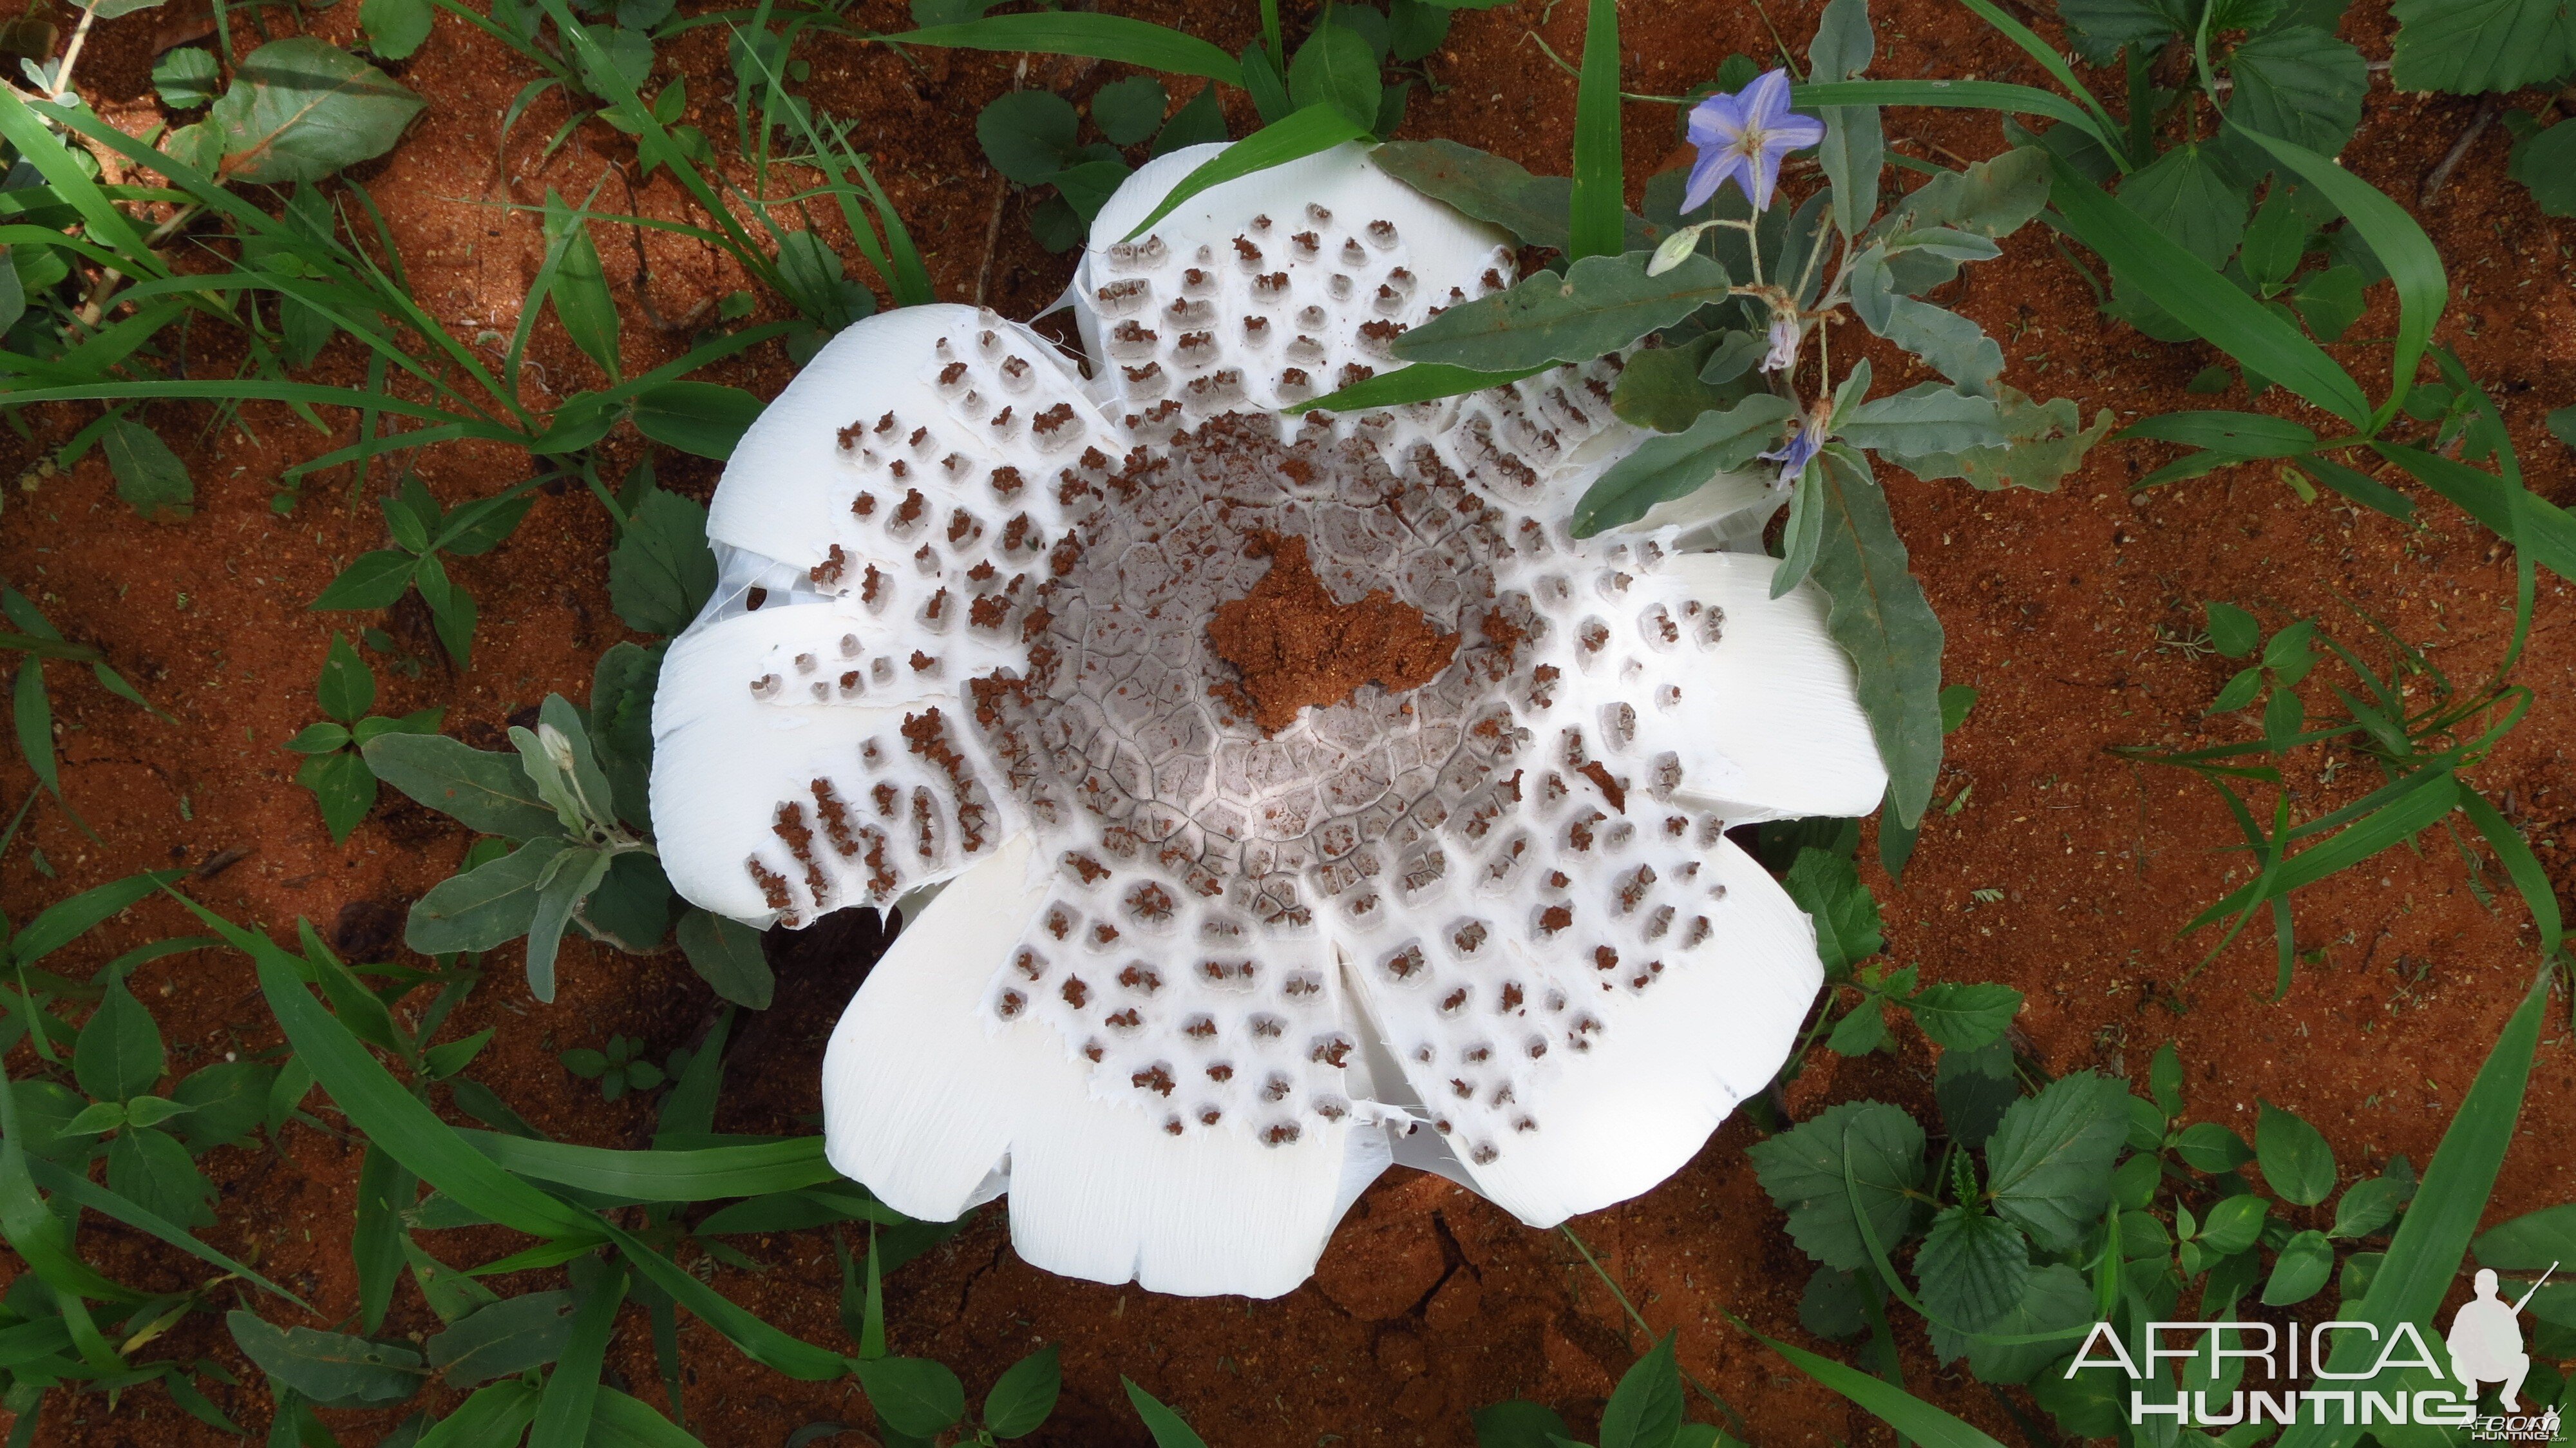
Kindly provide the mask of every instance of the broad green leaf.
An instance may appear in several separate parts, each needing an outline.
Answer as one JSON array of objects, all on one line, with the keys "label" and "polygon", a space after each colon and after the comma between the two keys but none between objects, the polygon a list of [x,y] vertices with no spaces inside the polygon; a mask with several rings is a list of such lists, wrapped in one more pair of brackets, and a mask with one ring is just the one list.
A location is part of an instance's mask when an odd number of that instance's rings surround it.
[{"label": "broad green leaf", "polygon": [[98,1008],[83,1028],[72,1059],[75,1078],[83,1091],[101,1101],[123,1101],[149,1091],[167,1069],[163,1038],[150,1013],[134,998],[122,980],[109,983]]},{"label": "broad green leaf", "polygon": [[9,962],[21,966],[33,964],[88,932],[92,928],[187,874],[184,870],[139,873],[86,891],[44,909],[8,942]]},{"label": "broad green leaf", "polygon": [[431,33],[435,9],[430,0],[363,0],[358,14],[360,23],[368,38],[368,49],[383,59],[400,61],[414,54]]},{"label": "broad green leaf", "polygon": [[751,1009],[767,1009],[774,994],[774,977],[763,952],[760,932],[738,922],[693,907],[681,916],[676,936],[692,968],[724,999]]},{"label": "broad green leaf", "polygon": [[546,294],[569,339],[614,382],[621,376],[619,316],[597,248],[590,234],[587,214],[575,214],[552,190],[548,191],[544,226],[555,263]]},{"label": "broad green leaf", "polygon": [[691,455],[724,461],[766,404],[744,389],[708,382],[682,381],[659,384],[636,395],[631,416],[638,430],[650,439]]},{"label": "broad green leaf", "polygon": [[212,1226],[216,1220],[210,1205],[217,1194],[213,1184],[196,1168],[185,1146],[169,1133],[131,1123],[108,1142],[106,1179],[109,1189],[156,1216],[190,1229]]},{"label": "broad green leaf", "polygon": [[1157,1448],[1208,1448],[1203,1439],[1175,1412],[1132,1381],[1122,1376],[1121,1383],[1130,1402],[1144,1423]]},{"label": "broad green leaf", "polygon": [[1684,1405],[1681,1379],[1675,1356],[1675,1333],[1668,1332],[1624,1373],[1604,1408],[1599,1436],[1600,1448],[1664,1448],[1680,1428]]},{"label": "broad green leaf", "polygon": [[[2210,601],[2205,604],[2211,646],[2223,657],[2234,659],[2250,656],[2261,642],[2261,627],[2251,614],[2234,605],[2218,601]],[[2178,1111],[2178,1107],[2168,1107],[2168,1115]]]},{"label": "broad green leaf", "polygon": [[2005,1109],[2020,1097],[2020,1088],[2014,1074],[2011,1048],[2000,1037],[1981,1048],[1943,1051],[1935,1075],[1935,1095],[1947,1133],[1965,1147],[1981,1147],[1991,1136]]},{"label": "broad green leaf", "polygon": [[[1522,244],[1565,252],[1572,246],[1568,230],[1572,189],[1570,178],[1534,176],[1514,161],[1449,140],[1389,141],[1370,152],[1372,162],[1389,175],[1475,219],[1503,228]],[[1622,251],[1652,250],[1661,233],[1632,215],[1623,214]]]},{"label": "broad green leaf", "polygon": [[1928,802],[1941,758],[1939,667],[1944,632],[1907,566],[1907,556],[1878,485],[1848,452],[1830,447],[1820,456],[1824,531],[1813,576],[1829,598],[1828,631],[1855,662],[1859,696],[1890,778],[1888,801],[1897,820],[1910,827],[1919,821]]},{"label": "broad green leaf", "polygon": [[1558,1413],[1538,1403],[1513,1398],[1478,1409],[1471,1415],[1477,1448],[1552,1448],[1557,1440],[1571,1440],[1573,1431]]},{"label": "broad green leaf", "polygon": [[571,1328],[556,1370],[547,1379],[530,1435],[533,1444],[587,1442],[592,1424],[593,1406],[600,1393],[605,1354],[619,1309],[628,1294],[629,1274],[621,1267],[592,1257],[574,1260],[571,1275],[578,1299]]},{"label": "broad green leaf", "polygon": [[417,561],[410,553],[392,549],[366,552],[346,567],[309,607],[317,611],[346,611],[378,609],[392,606],[410,588]]},{"label": "broad green leaf", "polygon": [[2248,216],[2246,195],[2226,180],[2208,150],[2199,144],[2188,143],[2168,151],[2151,165],[2128,177],[2119,188],[2118,199],[2147,223],[2213,269],[2222,266],[2241,243]]},{"label": "broad green leaf", "polygon": [[2185,1128],[2178,1138],[2177,1151],[2188,1166],[2213,1175],[2231,1172],[2237,1167],[2256,1160],[2256,1153],[2232,1130],[2216,1122],[2200,1122]]},{"label": "broad green leaf", "polygon": [[927,1359],[898,1357],[863,1359],[857,1364],[858,1376],[881,1422],[898,1432],[925,1439],[941,1433],[963,1417],[965,1409],[964,1389],[954,1373],[942,1364]]},{"label": "broad green leaf", "polygon": [[555,1361],[571,1335],[574,1295],[569,1289],[521,1295],[484,1306],[447,1330],[431,1336],[425,1344],[429,1360],[452,1387],[468,1387]]},{"label": "broad green leaf", "polygon": [[1704,253],[1694,253],[1662,276],[1647,276],[1645,252],[1616,256],[1592,255],[1573,262],[1563,275],[1543,270],[1503,292],[1458,305],[1397,338],[1392,347],[1404,359],[1497,370],[1532,368],[1551,362],[1585,362],[1626,346],[1649,333],[1679,321],[1709,302],[1726,300],[1729,285],[1725,268]]},{"label": "broad green leaf", "polygon": [[306,1328],[281,1329],[250,1312],[237,1309],[226,1314],[225,1322],[242,1351],[261,1369],[323,1406],[384,1405],[412,1397],[423,1381],[418,1352],[339,1333]]},{"label": "broad green leaf", "polygon": [[585,1448],[705,1448],[700,1440],[639,1400],[604,1383],[597,1389]]},{"label": "broad green leaf", "polygon": [[2269,1213],[2268,1202],[2258,1194],[2246,1193],[2225,1198],[2212,1205],[2200,1227],[2197,1239],[2209,1253],[2218,1256],[2231,1256],[2253,1246],[2259,1238]]},{"label": "broad green leaf", "polygon": [[2357,382],[2293,324],[2270,311],[2177,242],[2162,234],[2118,200],[2103,193],[2061,160],[2052,158],[2054,202],[2068,232],[2101,255],[2121,278],[2246,367],[2285,386],[2355,427],[2365,425],[2371,410]]},{"label": "broad green leaf", "polygon": [[264,1063],[246,1060],[213,1063],[180,1080],[173,1089],[172,1101],[188,1110],[175,1129],[195,1154],[236,1142],[258,1128],[264,1118],[267,1096],[276,1076],[276,1069]]},{"label": "broad green leaf", "polygon": [[591,935],[630,954],[645,954],[661,949],[670,929],[674,895],[658,859],[649,853],[631,852],[615,856],[597,889],[581,902],[576,918]]},{"label": "broad green leaf", "polygon": [[2282,1199],[2304,1207],[2322,1202],[2333,1189],[2337,1171],[2331,1149],[2317,1129],[2297,1116],[2263,1100],[2261,1104],[2256,1137],[2257,1159],[2266,1181]]},{"label": "broad green leaf", "polygon": [[1350,12],[1327,9],[1317,27],[1292,55],[1286,76],[1292,105],[1299,108],[1328,107],[1338,111],[1363,132],[1374,125],[1380,102],[1379,60],[1366,39],[1348,25],[1334,22]]},{"label": "broad green leaf", "polygon": [[1904,1110],[1881,1103],[1864,1101],[1838,1104],[1809,1121],[1747,1148],[1765,1190],[1787,1215],[1790,1234],[1807,1256],[1846,1271],[1868,1270],[1872,1262],[1853,1210],[1845,1176],[1846,1156],[1876,1237],[1884,1244],[1903,1240],[1914,1218],[1914,1202],[1908,1194],[1920,1185],[1925,1169],[1923,1130]]},{"label": "broad green leaf", "polygon": [[1938,1212],[1914,1261],[1922,1299],[1938,1323],[1959,1331],[1979,1333],[2006,1316],[2026,1290],[2032,1273],[2027,1244],[2020,1230],[2000,1217],[1972,1207],[1953,1205]]},{"label": "broad green leaf", "polygon": [[1241,88],[1245,83],[1243,68],[1235,59],[1208,42],[1170,28],[1121,16],[1074,11],[1042,11],[918,29],[884,36],[888,43],[1075,56],[1123,62],[1147,70],[1204,77]]},{"label": "broad green leaf", "polygon": [[[1630,353],[1613,387],[1612,410],[1622,421],[1668,434],[1684,432],[1705,412],[1734,405],[1754,389],[1755,380],[1747,376],[1751,361],[1763,348],[1748,332],[1709,332],[1683,345],[1645,347]],[[1733,369],[1714,384],[1703,377],[1722,347],[1729,351]]]},{"label": "broad green leaf", "polygon": [[677,634],[694,618],[715,586],[715,562],[706,538],[706,512],[702,505],[675,493],[656,488],[635,508],[609,562],[609,586],[612,604],[629,626],[646,633]]},{"label": "broad green leaf", "polygon": [[1615,0],[1589,0],[1574,122],[1573,171],[1568,220],[1568,259],[1577,265],[1588,258],[1619,256],[1625,249],[1621,66],[1618,14]]},{"label": "broad green leaf", "polygon": [[2021,991],[2001,984],[1940,982],[1926,987],[1905,1005],[1925,1035],[1946,1050],[1975,1050],[2001,1038],[2017,1014],[2023,999]]},{"label": "broad green leaf", "polygon": [[2239,126],[2298,144],[2325,157],[2335,155],[2349,141],[2360,119],[2369,79],[2367,63],[2359,51],[2323,30],[2302,24],[2268,30],[2238,45],[2224,64],[2235,85],[2228,117]]},{"label": "broad green leaf", "polygon": [[2393,43],[2392,83],[2406,91],[2446,91],[2459,94],[2514,90],[2576,70],[2576,23],[2559,0],[2397,0],[2391,12],[2399,27]]},{"label": "broad green leaf", "polygon": [[333,844],[343,844],[376,803],[376,780],[358,754],[343,751],[308,757],[297,771],[297,782],[314,794]]},{"label": "broad green leaf", "polygon": [[1102,86],[1090,99],[1090,115],[1114,146],[1126,147],[1144,141],[1162,126],[1170,97],[1160,81],[1150,76],[1136,76]]},{"label": "broad green leaf", "polygon": [[1778,440],[1781,424],[1794,414],[1794,405],[1772,393],[1757,391],[1729,410],[1705,412],[1682,434],[1647,438],[1602,473],[1575,506],[1568,523],[1576,537],[1586,537],[1642,519],[1658,504],[1691,495],[1723,473],[1744,467]]},{"label": "broad green leaf", "polygon": [[2526,136],[2513,147],[2508,174],[2529,188],[2543,215],[2558,217],[2576,216],[2576,128],[2561,122]]},{"label": "broad green leaf", "polygon": [[1014,1364],[999,1377],[985,1399],[981,1411],[983,1426],[996,1437],[1007,1440],[1025,1436],[1044,1424],[1053,1411],[1062,1386],[1058,1346],[1052,1344]]},{"label": "broad green leaf", "polygon": [[1801,847],[1781,882],[1795,903],[1810,917],[1816,931],[1819,954],[1829,979],[1840,977],[1858,962],[1878,953],[1884,946],[1879,906],[1860,880],[1853,861],[1833,850]]},{"label": "broad green leaf", "polygon": [[439,883],[411,906],[405,943],[424,954],[488,950],[528,933],[538,913],[541,880],[550,865],[569,848],[559,835],[530,840],[510,854]]},{"label": "broad green leaf", "polygon": [[99,444],[115,478],[118,495],[147,520],[182,519],[192,514],[194,501],[193,481],[185,464],[152,429],[121,415],[109,423],[101,436]]},{"label": "broad green leaf", "polygon": [[491,1444],[516,1445],[533,1417],[539,1404],[537,1390],[514,1378],[481,1389],[423,1436],[413,1448],[478,1448]]},{"label": "broad green leaf", "polygon": [[2346,1189],[2337,1204],[2334,1227],[2328,1235],[2339,1239],[2354,1240],[2374,1234],[2393,1220],[2397,1207],[2404,1198],[2405,1186],[2385,1175],[2363,1179]]},{"label": "broad green leaf", "polygon": [[1851,279],[1853,309],[1871,331],[1910,351],[1959,386],[1980,392],[1993,386],[2004,365],[2000,347],[1971,319],[1899,292],[1887,250],[1883,244],[1866,251],[1853,265]]},{"label": "broad green leaf", "polygon": [[1997,1210],[2030,1232],[2043,1247],[2070,1248],[2100,1216],[2108,1198],[2111,1168],[2126,1139],[2125,1092],[2119,1082],[2087,1071],[2067,1076],[2007,1109],[1987,1145],[1988,1188]]},{"label": "broad green leaf", "polygon": [[390,732],[368,741],[362,752],[373,775],[422,804],[450,815],[480,833],[524,840],[555,834],[562,826],[529,780],[517,755],[480,751],[446,736]]},{"label": "broad green leaf", "polygon": [[2084,1327],[2095,1319],[2093,1288],[2079,1271],[2064,1263],[2051,1263],[2035,1268],[2008,1310],[1988,1324],[1982,1336],[1966,1344],[1973,1376],[1985,1383],[2027,1383],[2064,1358],[2070,1339],[2012,1344],[1999,1339],[2031,1337]]},{"label": "broad green leaf", "polygon": [[2332,1274],[2334,1262],[2333,1250],[2322,1233],[2306,1229],[2298,1233],[2282,1246],[2260,1299],[2267,1306],[2287,1306],[2306,1301],[2322,1289]]},{"label": "broad green leaf", "polygon": [[193,109],[206,104],[214,98],[220,87],[219,66],[212,51],[195,46],[183,46],[167,51],[154,65],[151,76],[154,89],[164,104],[179,110]]},{"label": "broad green leaf", "polygon": [[2301,278],[2286,298],[2303,322],[2324,342],[2338,341],[2366,311],[2362,274],[2352,266],[2334,266]]},{"label": "broad green leaf", "polygon": [[1224,182],[1286,164],[1368,135],[1365,127],[1331,104],[1304,106],[1225,149],[1184,176],[1121,240],[1134,240],[1191,197]]},{"label": "broad green leaf", "polygon": [[346,725],[355,723],[372,709],[376,694],[376,685],[371,672],[344,636],[335,631],[316,685],[317,698],[326,716]]},{"label": "broad green leaf", "polygon": [[985,105],[976,118],[976,133],[986,158],[1003,177],[1025,187],[1045,184],[1074,160],[1080,119],[1070,102],[1050,91],[1033,89],[1006,92]]},{"label": "broad green leaf", "polygon": [[211,108],[206,123],[222,140],[221,178],[235,182],[270,183],[318,180],[345,167],[388,152],[425,104],[417,95],[346,51],[313,37],[299,36],[266,43],[240,62],[230,89]]},{"label": "broad green leaf", "polygon": [[[2502,1270],[2542,1271],[2553,1262],[2576,1264],[2576,1204],[2561,1204],[2518,1216],[2479,1235],[2473,1244],[2482,1265]],[[2376,1178],[2358,1185],[2365,1186],[2386,1178]]]}]

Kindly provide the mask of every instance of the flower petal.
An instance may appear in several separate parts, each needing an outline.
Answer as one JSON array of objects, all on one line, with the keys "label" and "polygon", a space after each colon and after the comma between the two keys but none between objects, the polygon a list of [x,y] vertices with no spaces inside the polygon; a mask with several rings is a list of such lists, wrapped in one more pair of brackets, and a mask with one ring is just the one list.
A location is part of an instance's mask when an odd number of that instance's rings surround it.
[{"label": "flower petal", "polygon": [[[1687,878],[1675,851],[1642,849],[1622,859],[1623,876],[1651,852],[1666,868],[1661,887],[1687,896],[1687,911],[1654,944],[1634,943],[1603,969],[1537,934],[1490,899],[1460,891],[1406,908],[1402,919],[1421,934],[1400,944],[1425,958],[1406,978],[1364,957],[1350,972],[1403,1080],[1380,1085],[1381,1099],[1413,1107],[1434,1124],[1395,1146],[1396,1158],[1463,1181],[1532,1226],[1544,1226],[1645,1193],[1688,1161],[1739,1099],[1765,1085],[1784,1058],[1822,977],[1809,923],[1766,872],[1721,836],[1676,845],[1701,867]],[[1588,910],[1598,926],[1618,905],[1578,893],[1570,906],[1578,936]],[[1480,906],[1484,917],[1449,917],[1447,911]]]},{"label": "flower petal", "polygon": [[1062,1274],[1180,1294],[1279,1295],[1308,1276],[1343,1208],[1346,1164],[1368,1155],[1349,1151],[1350,1124],[1310,1130],[1294,1143],[1269,1147],[1241,1129],[1166,1134],[1156,1117],[1128,1102],[1092,1098],[1087,1071],[1058,1032],[1031,1018],[996,1028],[983,1008],[992,971],[1045,905],[1050,886],[1043,873],[1032,878],[1030,846],[1016,841],[942,893],[875,966],[836,1028],[825,1062],[824,1101],[830,1160],[900,1211],[930,1220],[950,1220],[970,1205],[997,1162],[1007,1161],[1013,1247],[1032,1264]]},{"label": "flower petal", "polygon": [[1721,147],[1713,146],[1703,150],[1691,168],[1680,212],[1685,215],[1697,210],[1711,199],[1726,180],[1738,176],[1746,163],[1744,154],[1729,143]]},{"label": "flower petal", "polygon": [[1774,69],[1758,75],[1739,95],[1745,128],[1768,131],[1787,110],[1790,103],[1790,79],[1786,69]]},{"label": "flower petal", "polygon": [[1827,599],[1811,582],[1776,600],[1768,596],[1776,561],[1753,553],[1687,553],[1671,556],[1658,571],[1637,577],[1628,604],[1639,620],[1637,637],[1651,650],[1664,649],[1653,699],[1639,701],[1635,753],[1610,767],[1652,780],[1671,758],[1678,771],[1677,803],[1722,813],[1731,823],[1807,815],[1860,816],[1877,806],[1887,777],[1856,695],[1856,670],[1826,629]]},{"label": "flower petal", "polygon": [[844,904],[890,904],[904,890],[945,877],[999,845],[1019,824],[1016,797],[987,785],[1002,776],[983,760],[978,740],[956,720],[958,684],[924,684],[921,673],[879,656],[886,679],[872,679],[858,611],[829,600],[771,605],[694,625],[670,646],[655,693],[652,802],[659,858],[676,891],[702,907],[759,925],[799,923]]},{"label": "flower petal", "polygon": [[1208,143],[1155,158],[1124,182],[1099,213],[1072,288],[1077,322],[1111,414],[1133,413],[1141,426],[1165,402],[1194,420],[1215,411],[1276,408],[1328,392],[1396,363],[1387,346],[1434,309],[1505,286],[1513,270],[1507,236],[1384,175],[1360,145],[1349,144],[1210,188],[1188,199],[1133,244],[1120,241],[1181,180],[1224,148]]}]

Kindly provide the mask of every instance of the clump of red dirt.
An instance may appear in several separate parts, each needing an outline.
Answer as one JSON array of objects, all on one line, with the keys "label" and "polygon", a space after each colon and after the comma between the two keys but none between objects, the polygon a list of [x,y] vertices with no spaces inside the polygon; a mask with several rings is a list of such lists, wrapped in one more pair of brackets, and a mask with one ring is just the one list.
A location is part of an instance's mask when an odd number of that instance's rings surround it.
[{"label": "clump of red dirt", "polygon": [[1271,556],[1271,568],[1249,594],[1217,607],[1207,627],[1214,653],[1240,671],[1240,681],[1217,691],[1235,701],[1267,735],[1286,727],[1308,706],[1325,707],[1347,700],[1365,683],[1396,692],[1425,685],[1449,665],[1460,639],[1457,633],[1442,634],[1419,612],[1380,589],[1349,605],[1336,601],[1311,569],[1305,539],[1264,532],[1251,537],[1248,556]]}]

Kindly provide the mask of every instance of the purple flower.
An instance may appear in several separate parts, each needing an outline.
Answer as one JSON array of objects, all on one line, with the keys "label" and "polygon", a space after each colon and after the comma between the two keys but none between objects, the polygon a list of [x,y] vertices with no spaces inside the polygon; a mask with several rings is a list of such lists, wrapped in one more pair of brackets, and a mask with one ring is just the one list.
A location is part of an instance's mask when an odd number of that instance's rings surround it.
[{"label": "purple flower", "polygon": [[1700,152],[1690,174],[1682,209],[1685,213],[1706,204],[1725,180],[1735,179],[1758,213],[1767,209],[1776,186],[1781,158],[1787,153],[1818,144],[1825,130],[1817,119],[1788,112],[1790,83],[1786,70],[1774,70],[1757,77],[1739,93],[1710,95],[1693,108],[1688,120],[1687,137]]},{"label": "purple flower", "polygon": [[1760,364],[1763,372],[1780,372],[1795,367],[1800,341],[1800,324],[1794,315],[1774,314],[1768,329],[1768,349]]},{"label": "purple flower", "polygon": [[1796,483],[1807,465],[1817,454],[1825,439],[1825,429],[1820,419],[1806,419],[1793,423],[1793,429],[1783,447],[1757,455],[1763,460],[1779,461],[1782,465],[1778,479],[1779,486],[1788,486]]}]

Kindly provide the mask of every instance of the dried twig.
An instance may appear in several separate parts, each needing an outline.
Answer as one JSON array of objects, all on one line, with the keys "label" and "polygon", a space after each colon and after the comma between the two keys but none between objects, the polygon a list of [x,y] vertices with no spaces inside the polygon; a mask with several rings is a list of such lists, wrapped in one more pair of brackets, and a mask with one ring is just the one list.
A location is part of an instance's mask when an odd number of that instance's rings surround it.
[{"label": "dried twig", "polygon": [[[980,308],[986,304],[991,271],[997,250],[1004,211],[1010,188],[1009,179],[996,172],[995,188],[973,293],[974,304]],[[1019,56],[1014,74],[1013,89],[1018,90],[1025,85],[1030,59],[1025,53]]]},{"label": "dried twig", "polygon": [[2419,205],[2431,205],[2455,168],[2485,129],[2494,121],[2500,110],[2500,100],[2495,94],[2489,94],[2483,98],[2474,118],[2436,164],[2426,174],[2419,189]]}]

